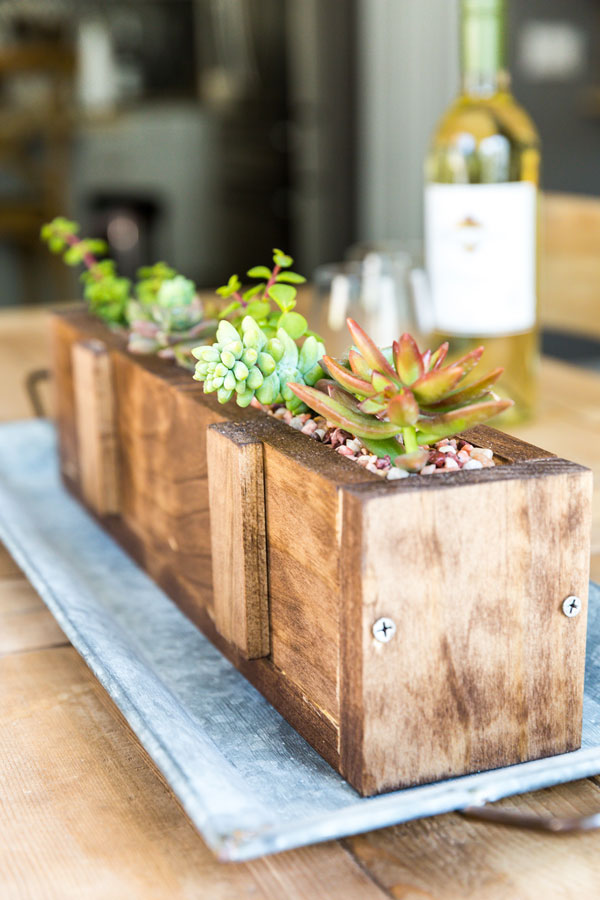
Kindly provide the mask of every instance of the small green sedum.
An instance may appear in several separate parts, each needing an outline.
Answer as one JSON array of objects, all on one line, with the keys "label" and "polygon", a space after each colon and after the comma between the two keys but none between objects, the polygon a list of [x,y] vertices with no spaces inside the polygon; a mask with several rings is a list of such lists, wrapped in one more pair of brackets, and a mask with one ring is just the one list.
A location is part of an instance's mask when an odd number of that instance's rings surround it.
[{"label": "small green sedum", "polygon": [[279,328],[275,336],[269,339],[253,317],[248,315],[242,320],[239,332],[227,319],[220,322],[217,331],[215,343],[198,347],[192,350],[192,355],[198,360],[193,378],[204,383],[204,393],[217,393],[217,400],[223,404],[234,398],[240,407],[247,407],[254,398],[264,406],[283,402],[293,413],[305,409],[304,403],[288,388],[288,382],[313,385],[324,375],[319,362],[325,351],[324,346],[313,336],[307,337],[300,349],[284,328]]}]

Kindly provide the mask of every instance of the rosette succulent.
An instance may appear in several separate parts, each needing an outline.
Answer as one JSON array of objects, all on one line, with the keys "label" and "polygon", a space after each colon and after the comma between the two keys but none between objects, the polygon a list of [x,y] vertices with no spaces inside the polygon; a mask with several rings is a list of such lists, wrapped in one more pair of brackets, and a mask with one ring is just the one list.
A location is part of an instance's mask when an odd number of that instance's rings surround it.
[{"label": "rosette succulent", "polygon": [[489,419],[511,406],[513,401],[496,397],[491,389],[504,370],[497,369],[480,379],[461,387],[461,383],[480,361],[484,349],[480,347],[447,366],[442,366],[448,351],[448,343],[442,344],[433,354],[430,350],[420,353],[415,340],[406,333],[387,350],[380,350],[357,323],[348,318],[347,323],[355,344],[344,362],[325,356],[321,362],[330,377],[315,387],[293,382],[288,387],[298,398],[333,424],[354,434],[373,453],[381,457],[389,455],[396,465],[410,469],[420,469],[428,453],[420,447],[436,442]]},{"label": "rosette succulent", "polygon": [[155,266],[140,270],[141,279],[136,286],[137,300],[129,302],[127,314],[130,325],[129,350],[135,353],[157,353],[164,357],[175,357],[181,365],[193,369],[194,365],[190,352],[200,340],[214,336],[218,322],[204,319],[202,303],[197,295],[195,283],[183,276],[177,274],[163,263],[159,263]]},{"label": "rosette succulent", "polygon": [[219,323],[215,344],[195,348],[192,352],[197,361],[194,378],[204,383],[204,393],[216,392],[219,403],[226,403],[235,396],[237,404],[242,407],[248,406],[254,398],[264,405],[283,402],[294,412],[304,408],[303,402],[288,388],[288,381],[309,385],[315,384],[324,375],[318,361],[324,352],[324,347],[313,336],[306,338],[301,349],[283,328],[278,329],[276,336],[269,338],[249,314],[242,320],[239,332],[229,321],[223,320]]}]

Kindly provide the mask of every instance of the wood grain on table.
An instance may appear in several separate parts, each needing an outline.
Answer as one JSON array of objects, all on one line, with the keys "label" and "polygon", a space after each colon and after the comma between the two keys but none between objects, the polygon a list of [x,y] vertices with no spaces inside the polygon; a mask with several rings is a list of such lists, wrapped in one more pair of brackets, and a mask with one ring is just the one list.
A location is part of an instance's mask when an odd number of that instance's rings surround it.
[{"label": "wood grain on table", "polygon": [[[464,819],[458,814],[445,815],[242,864],[219,864],[195,831],[165,782],[104,690],[99,685],[6,552],[0,549],[0,776],[3,802],[0,806],[0,895],[3,900],[101,900],[176,900],[184,898],[291,900],[377,898],[456,900],[530,900],[560,898],[596,898],[600,893],[600,833],[559,836],[521,831]],[[522,439],[592,467],[596,477],[592,547],[592,576],[600,581],[600,376],[545,359],[542,367],[540,412],[536,421],[512,430]],[[30,415],[23,379],[26,372],[49,364],[44,312],[38,310],[0,313],[0,419],[5,421]],[[574,815],[600,811],[600,779],[591,779],[502,801],[500,805],[538,814]]]}]

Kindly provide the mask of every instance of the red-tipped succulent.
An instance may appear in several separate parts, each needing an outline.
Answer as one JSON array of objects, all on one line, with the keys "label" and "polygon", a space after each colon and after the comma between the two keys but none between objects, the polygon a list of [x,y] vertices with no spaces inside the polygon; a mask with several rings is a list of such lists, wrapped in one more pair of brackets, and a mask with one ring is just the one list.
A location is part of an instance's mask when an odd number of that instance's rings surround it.
[{"label": "red-tipped succulent", "polygon": [[396,465],[415,470],[421,468],[428,454],[420,446],[431,444],[492,418],[512,405],[512,400],[496,398],[491,389],[504,370],[498,369],[462,388],[461,383],[480,361],[484,347],[477,348],[455,362],[443,366],[449,344],[443,344],[434,352],[420,353],[415,340],[406,333],[388,350],[380,350],[354,320],[348,318],[347,323],[355,345],[349,352],[348,359],[341,362],[326,355],[320,363],[331,378],[320,381],[316,387],[290,383],[291,390],[305,403],[333,424],[350,432],[360,439],[370,451],[381,457],[389,455]]}]

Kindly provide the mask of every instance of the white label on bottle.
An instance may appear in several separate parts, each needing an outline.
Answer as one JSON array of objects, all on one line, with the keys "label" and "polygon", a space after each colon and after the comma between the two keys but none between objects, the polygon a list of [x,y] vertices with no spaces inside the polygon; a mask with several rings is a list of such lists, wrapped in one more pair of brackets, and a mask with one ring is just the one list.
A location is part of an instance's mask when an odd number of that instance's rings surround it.
[{"label": "white label on bottle", "polygon": [[526,182],[472,185],[432,184],[426,187],[425,205],[426,257],[435,325],[438,330],[452,334],[486,336],[511,334],[530,330],[536,322],[536,252],[537,192],[533,184]]}]

